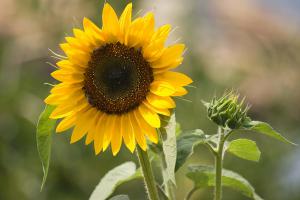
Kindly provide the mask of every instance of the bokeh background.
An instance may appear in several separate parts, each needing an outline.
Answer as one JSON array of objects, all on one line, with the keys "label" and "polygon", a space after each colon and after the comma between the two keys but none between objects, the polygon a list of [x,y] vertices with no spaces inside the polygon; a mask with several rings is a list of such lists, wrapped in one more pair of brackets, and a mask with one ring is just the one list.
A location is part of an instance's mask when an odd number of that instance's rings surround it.
[{"label": "bokeh background", "polygon": [[[254,119],[266,121],[296,143],[300,143],[300,32],[300,0],[245,0],[241,1],[229,0],[224,1],[212,0],[147,0],[141,1],[135,0],[134,5],[134,14],[143,14],[150,10],[156,12],[156,24],[161,25],[169,22],[175,27],[168,44],[178,41],[186,43],[185,61],[179,70],[189,74],[193,79],[195,88],[189,88],[190,93],[184,98],[190,101],[177,99],[177,118],[183,130],[199,128],[212,135],[216,130],[212,123],[206,118],[205,110],[201,103],[201,99],[208,100],[216,94],[220,96],[226,88],[234,88],[247,97],[248,102],[252,105],[250,116]],[[81,27],[82,18],[87,15],[100,25],[103,0],[0,0],[0,161],[0,200],[48,200],[52,199],[71,200],[87,199],[102,176],[110,169],[125,161],[132,160],[136,162],[136,158],[125,149],[117,157],[113,157],[109,151],[95,157],[91,146],[85,147],[83,142],[69,145],[70,133],[53,136],[52,159],[45,189],[40,193],[42,171],[36,148],[35,135],[35,127],[38,116],[44,107],[43,102],[50,88],[45,82],[54,83],[48,74],[55,69],[46,62],[55,63],[49,50],[61,53],[58,44],[62,42],[65,36],[71,34],[72,27]],[[259,163],[241,160],[230,155],[226,156],[225,167],[239,172],[255,186],[257,193],[266,199],[279,200],[300,200],[300,147],[293,147],[254,133],[249,133],[242,136],[255,139],[263,154]],[[141,179],[137,180],[118,188],[115,194],[126,193],[134,200],[146,199]],[[177,192],[178,199],[182,200],[193,183],[185,177],[186,165],[177,174],[178,187]],[[205,147],[198,147],[188,163],[197,163],[209,164],[214,161]],[[194,199],[212,199],[212,189],[203,189],[194,194]],[[225,189],[224,200],[239,200],[248,199],[233,191]],[[109,2],[120,12],[129,1],[123,0],[110,0]]]}]

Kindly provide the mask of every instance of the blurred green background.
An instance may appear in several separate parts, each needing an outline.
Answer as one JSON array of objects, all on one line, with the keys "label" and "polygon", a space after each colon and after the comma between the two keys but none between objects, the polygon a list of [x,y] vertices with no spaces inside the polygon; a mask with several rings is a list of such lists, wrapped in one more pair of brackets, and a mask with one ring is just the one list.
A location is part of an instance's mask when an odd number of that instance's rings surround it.
[{"label": "blurred green background", "polygon": [[[177,99],[177,118],[184,130],[199,128],[212,135],[216,130],[212,123],[206,118],[205,108],[201,105],[201,99],[208,100],[216,94],[220,95],[227,88],[234,88],[247,97],[248,102],[252,105],[250,116],[254,119],[269,122],[275,128],[296,143],[300,144],[300,94],[299,90],[300,82],[300,2],[296,0],[247,0],[241,1],[229,0],[225,1],[211,0],[146,0],[134,2],[134,15],[143,14],[149,10],[155,12],[157,25],[171,23],[175,29],[167,43],[171,44],[178,41],[186,43],[185,61],[179,70],[185,72],[193,78],[195,88],[189,88],[189,93],[185,98],[193,102]],[[71,34],[72,27],[81,27],[82,18],[87,15],[100,25],[103,0],[0,0],[0,7],[0,177],[0,200],[48,200],[52,199],[73,200],[87,199],[102,176],[110,169],[125,161],[132,160],[136,162],[136,158],[125,149],[116,157],[112,157],[110,150],[96,157],[91,146],[85,147],[82,141],[72,145],[69,144],[70,133],[53,135],[52,159],[45,189],[40,193],[42,171],[36,148],[35,135],[35,126],[39,114],[44,107],[43,100],[47,95],[50,87],[45,82],[53,83],[49,73],[55,70],[46,62],[55,63],[48,49],[61,53],[58,47],[66,35]],[[226,156],[225,167],[239,172],[255,186],[257,193],[266,199],[279,200],[300,200],[300,152],[299,147],[290,146],[254,133],[247,133],[245,137],[256,139],[263,154],[259,163],[241,160],[230,155]],[[137,180],[118,188],[115,194],[126,193],[134,200],[146,199],[142,180]],[[178,187],[177,192],[178,199],[182,200],[193,183],[185,177],[186,165],[177,174]],[[195,155],[190,159],[189,163],[199,162],[208,165],[214,161],[205,147],[197,147]],[[194,194],[194,199],[212,199],[212,189],[203,189]],[[224,200],[241,200],[247,199],[233,191],[225,189]],[[110,0],[109,2],[120,12],[128,2],[124,0]]]}]

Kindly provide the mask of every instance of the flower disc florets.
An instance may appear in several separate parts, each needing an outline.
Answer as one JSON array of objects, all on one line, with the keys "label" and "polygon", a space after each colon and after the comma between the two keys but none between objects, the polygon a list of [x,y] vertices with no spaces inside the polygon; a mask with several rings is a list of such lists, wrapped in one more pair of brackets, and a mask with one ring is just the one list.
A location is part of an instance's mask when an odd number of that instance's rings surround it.
[{"label": "flower disc florets", "polygon": [[232,92],[230,92],[219,98],[219,99],[215,97],[211,102],[206,104],[209,119],[210,119],[217,124],[225,128],[235,129],[240,128],[248,119],[249,121],[249,117],[247,117],[247,112],[249,109],[249,107],[243,105],[244,101],[244,97],[239,103],[239,95]]}]

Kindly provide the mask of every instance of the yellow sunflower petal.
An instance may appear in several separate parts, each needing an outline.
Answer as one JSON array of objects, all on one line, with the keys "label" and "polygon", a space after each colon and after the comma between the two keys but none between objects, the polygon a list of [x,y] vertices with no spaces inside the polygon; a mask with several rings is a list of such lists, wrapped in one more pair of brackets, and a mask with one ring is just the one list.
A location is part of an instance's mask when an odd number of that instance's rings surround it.
[{"label": "yellow sunflower petal", "polygon": [[150,104],[146,101],[144,101],[143,104],[147,106],[145,107],[147,107],[153,111],[159,114],[161,114],[166,116],[170,116],[170,111],[168,109],[158,108],[155,107]]},{"label": "yellow sunflower petal", "polygon": [[61,69],[59,70],[57,70],[51,73],[51,76],[57,80],[61,81],[62,82],[68,82],[75,83],[82,82],[84,79],[84,74],[80,72],[67,70]]},{"label": "yellow sunflower petal", "polygon": [[142,103],[138,108],[140,113],[148,124],[153,127],[155,128],[159,128],[160,126],[160,119],[157,113],[153,111],[144,105]]},{"label": "yellow sunflower petal", "polygon": [[153,68],[153,74],[156,75],[166,72],[177,67],[182,64],[183,58],[182,56],[181,58],[179,58],[172,63],[167,67],[159,68]]},{"label": "yellow sunflower petal", "polygon": [[134,47],[140,45],[141,42],[139,36],[140,38],[140,33],[143,29],[144,22],[142,18],[137,18],[130,24],[128,34],[126,38],[125,39],[124,44],[130,47]]},{"label": "yellow sunflower petal", "polygon": [[68,103],[58,105],[53,111],[49,117],[49,118],[54,119],[62,118],[70,115],[74,111],[78,111],[88,109],[91,107],[86,101],[85,98],[83,98],[77,102],[66,102]]},{"label": "yellow sunflower petal", "polygon": [[[74,36],[76,37],[78,45],[73,45],[73,47],[79,46],[80,48],[77,49],[82,50],[86,52],[90,52],[95,48],[97,47],[97,43],[95,41],[94,37],[92,38],[89,33],[76,28],[74,29],[73,30]],[[71,43],[70,45],[72,46]]]},{"label": "yellow sunflower petal", "polygon": [[168,71],[154,76],[154,80],[160,81],[164,81],[168,82],[177,87],[181,86],[185,86],[193,82],[191,78],[190,78],[184,74],[177,72]]},{"label": "yellow sunflower petal", "polygon": [[80,111],[89,109],[91,106],[88,102],[85,96],[82,97],[84,98],[79,99],[81,100],[75,101],[72,103],[76,106],[75,109],[76,111]]},{"label": "yellow sunflower petal", "polygon": [[93,128],[91,125],[91,130],[89,130],[86,137],[85,144],[86,145],[92,144],[91,143],[94,139],[94,137],[95,131],[92,130]]},{"label": "yellow sunflower petal", "polygon": [[58,61],[56,64],[58,67],[62,69],[73,70],[75,69],[76,70],[78,69],[80,72],[83,68],[82,66],[71,63],[69,60],[60,60],[62,61]]},{"label": "yellow sunflower petal", "polygon": [[101,29],[90,20],[89,19],[85,17],[83,20],[83,26],[85,31],[91,40],[90,42],[94,45],[97,46],[100,44],[105,41],[104,35]]},{"label": "yellow sunflower petal", "polygon": [[101,114],[98,110],[95,114],[95,118],[94,116],[90,126],[90,130],[88,131],[87,136],[85,142],[86,145],[89,145],[94,139],[94,137],[97,133],[97,125]]},{"label": "yellow sunflower petal", "polygon": [[[68,104],[72,104],[78,101],[84,97],[84,95],[81,89],[76,89],[78,90],[70,91],[69,95],[65,95],[68,93],[54,93],[49,95],[44,101],[46,104],[55,105],[63,104],[65,101]],[[65,90],[65,92],[68,92],[68,90]]]},{"label": "yellow sunflower petal", "polygon": [[135,141],[134,134],[130,121],[129,115],[127,114],[123,114],[120,121],[121,125],[121,134],[124,140],[124,142],[127,148],[133,153],[136,145]]},{"label": "yellow sunflower petal", "polygon": [[121,125],[120,121],[121,123],[121,117],[119,116],[117,116],[115,126],[114,131],[112,135],[111,144],[112,152],[114,156],[119,152],[121,147],[122,141],[121,129],[122,129]]},{"label": "yellow sunflower petal", "polygon": [[102,22],[103,26],[102,28],[105,32],[114,36],[118,36],[120,32],[120,28],[118,18],[113,8],[107,3],[106,2],[103,9],[102,18]]},{"label": "yellow sunflower petal", "polygon": [[95,154],[97,155],[101,152],[103,145],[103,140],[105,129],[105,124],[107,119],[106,114],[101,113],[98,120],[96,127],[96,131],[97,130],[94,135],[94,144]]},{"label": "yellow sunflower petal", "polygon": [[69,129],[75,125],[77,115],[75,114],[77,113],[72,114],[74,113],[70,114],[70,115],[66,117],[62,120],[60,122],[56,128],[56,131],[57,133],[62,132]]},{"label": "yellow sunflower petal", "polygon": [[162,45],[154,43],[150,43],[152,44],[142,49],[143,51],[143,55],[146,60],[150,63],[155,61],[159,59],[162,55],[164,51],[164,47]]},{"label": "yellow sunflower petal", "polygon": [[172,93],[172,96],[183,96],[187,94],[189,92],[183,87],[176,87],[176,91],[173,95]]},{"label": "yellow sunflower petal", "polygon": [[157,29],[152,36],[151,41],[152,42],[156,42],[158,41],[162,44],[160,45],[164,45],[165,41],[166,41],[171,29],[171,25],[169,24],[165,24],[167,25],[164,25]]},{"label": "yellow sunflower petal", "polygon": [[103,151],[105,151],[108,147],[111,142],[112,136],[114,133],[115,135],[115,129],[116,123],[120,123],[118,122],[116,122],[117,116],[118,115],[107,115],[107,118],[105,126],[103,141]]},{"label": "yellow sunflower petal", "polygon": [[177,59],[180,59],[185,47],[185,45],[183,44],[176,44],[172,46],[171,46],[164,50],[164,51],[162,55],[159,59],[154,62],[151,63],[151,67],[156,68],[160,68],[167,67],[174,63]]},{"label": "yellow sunflower petal", "polygon": [[77,91],[77,90],[82,88],[82,85],[77,83],[71,84],[64,83],[60,83],[56,85],[50,90],[51,95],[52,94],[61,94],[61,93],[65,94],[69,94],[73,92]]},{"label": "yellow sunflower petal", "polygon": [[[141,34],[139,38],[143,40],[145,41],[143,42],[149,42],[149,41],[151,38],[154,32],[155,23],[154,14],[151,12],[148,13],[143,17],[144,23],[142,31],[139,33]],[[145,45],[145,44],[146,43],[142,44]]]},{"label": "yellow sunflower petal", "polygon": [[47,104],[54,105],[58,105],[60,104],[62,100],[66,99],[67,97],[66,95],[58,94],[50,94],[45,100],[44,98],[44,102]]},{"label": "yellow sunflower petal", "polygon": [[162,55],[165,49],[164,46],[166,40],[169,33],[171,29],[171,26],[169,25],[165,25],[161,27],[156,31],[155,31],[153,35],[152,34],[151,42],[146,46],[142,49],[144,58],[149,62],[153,62],[159,59]]},{"label": "yellow sunflower petal", "polygon": [[74,105],[60,105],[56,107],[53,111],[49,117],[49,118],[54,119],[56,119],[68,116],[69,115],[70,115],[74,108]]},{"label": "yellow sunflower petal", "polygon": [[146,151],[147,147],[147,145],[145,137],[141,130],[133,113],[129,113],[130,120],[134,134],[136,140],[139,146],[145,151]]},{"label": "yellow sunflower petal", "polygon": [[97,112],[98,111],[94,108],[92,108],[90,109],[77,118],[76,124],[72,134],[70,143],[74,143],[78,141],[86,135],[86,134],[89,130],[92,123]]},{"label": "yellow sunflower petal", "polygon": [[87,39],[89,39],[84,31],[81,30],[77,28],[74,28],[73,31],[74,36],[79,39],[81,39],[87,42],[90,41]]},{"label": "yellow sunflower petal", "polygon": [[121,39],[120,37],[122,43],[126,40],[128,40],[124,38],[128,37],[128,33],[131,22],[132,10],[132,3],[129,3],[124,10],[121,16],[120,17],[119,24],[120,22],[120,30],[122,35]]},{"label": "yellow sunflower petal", "polygon": [[134,114],[140,128],[143,132],[143,134],[144,132],[146,136],[147,135],[150,140],[151,141],[155,143],[156,145],[158,142],[158,135],[156,129],[152,127],[145,121],[137,109],[136,111],[135,109]]},{"label": "yellow sunflower petal", "polygon": [[[88,43],[84,42],[83,43],[80,39],[72,37],[65,37],[65,41],[66,40],[68,45],[72,48],[73,48],[77,49],[81,51],[85,51],[89,52],[93,49],[92,48],[89,44],[90,42]],[[60,47],[65,51],[69,49],[68,48],[65,44],[65,47],[63,46]]]},{"label": "yellow sunflower petal", "polygon": [[146,97],[147,101],[152,105],[158,108],[175,108],[176,106],[176,105],[173,99],[167,96],[165,97],[159,96],[152,93],[149,93]]},{"label": "yellow sunflower petal", "polygon": [[159,96],[169,96],[175,93],[176,91],[175,87],[170,84],[170,83],[159,81],[155,81],[151,83],[150,90],[151,92]]}]

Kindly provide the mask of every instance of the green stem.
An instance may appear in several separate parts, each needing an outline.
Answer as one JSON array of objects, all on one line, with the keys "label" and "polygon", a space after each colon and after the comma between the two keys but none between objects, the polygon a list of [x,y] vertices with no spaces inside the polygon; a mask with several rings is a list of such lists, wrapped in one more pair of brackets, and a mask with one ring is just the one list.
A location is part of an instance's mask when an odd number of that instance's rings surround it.
[{"label": "green stem", "polygon": [[222,128],[219,127],[218,131],[219,135],[219,140],[218,144],[217,153],[215,157],[215,168],[216,172],[215,185],[215,200],[221,200],[222,198],[222,177],[223,159],[223,154],[225,139],[226,139],[223,132]]},{"label": "green stem", "polygon": [[137,150],[137,154],[143,174],[145,184],[149,200],[159,200],[158,192],[157,191],[156,184],[152,170],[148,155],[146,151],[143,151],[138,145]]}]

